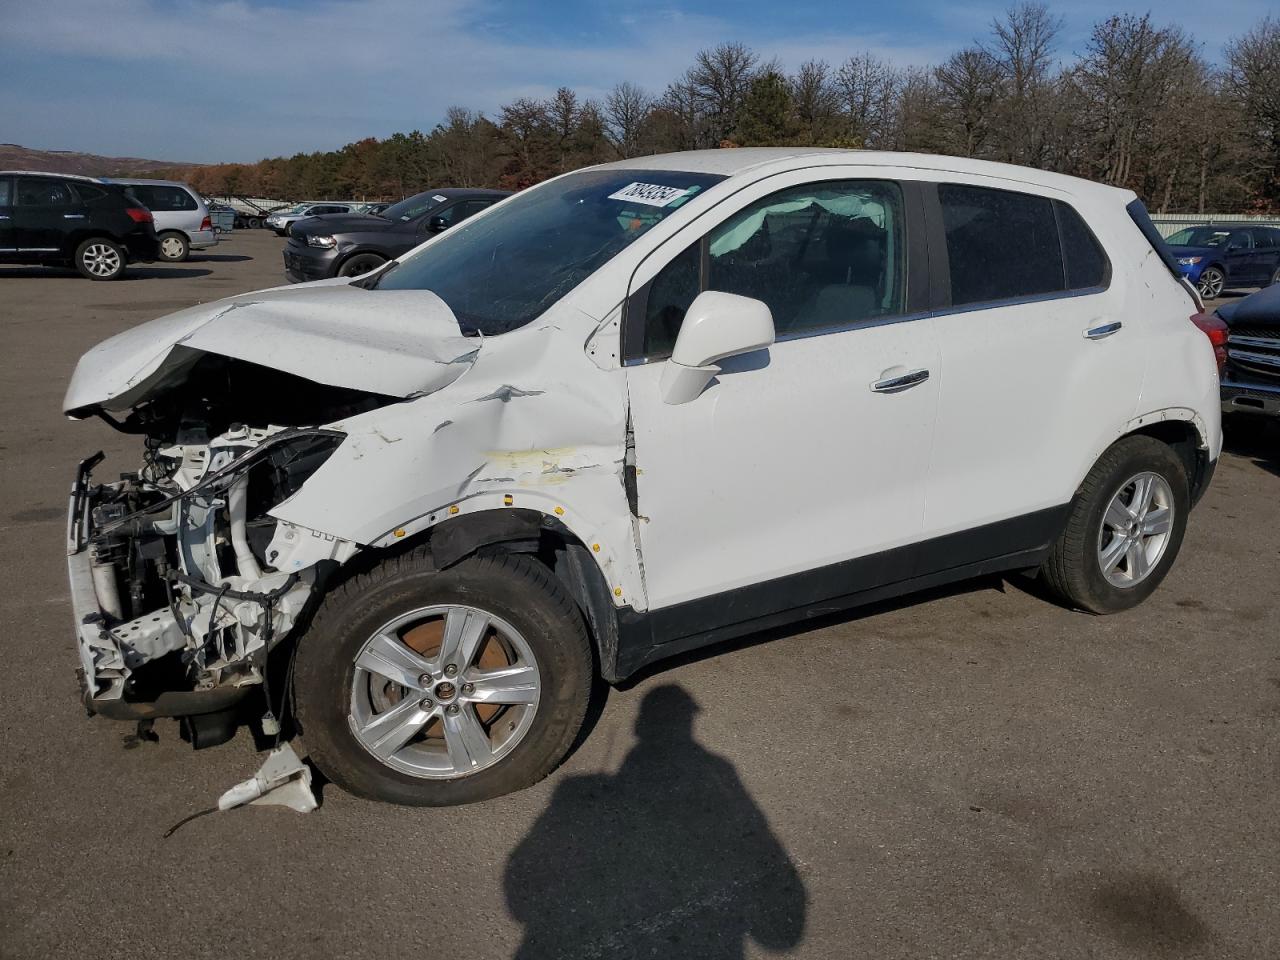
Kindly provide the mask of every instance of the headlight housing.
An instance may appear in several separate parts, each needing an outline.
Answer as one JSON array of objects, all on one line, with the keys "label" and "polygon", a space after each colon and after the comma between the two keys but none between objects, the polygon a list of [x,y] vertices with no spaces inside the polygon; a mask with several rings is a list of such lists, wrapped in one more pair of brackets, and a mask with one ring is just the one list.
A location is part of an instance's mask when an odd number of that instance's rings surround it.
[{"label": "headlight housing", "polygon": [[1198,256],[1194,257],[1187,257],[1179,258],[1177,262],[1181,265],[1188,266],[1199,264],[1203,258]]},{"label": "headlight housing", "polygon": [[307,240],[308,246],[326,249],[333,249],[336,245],[336,239],[330,235],[308,236]]}]

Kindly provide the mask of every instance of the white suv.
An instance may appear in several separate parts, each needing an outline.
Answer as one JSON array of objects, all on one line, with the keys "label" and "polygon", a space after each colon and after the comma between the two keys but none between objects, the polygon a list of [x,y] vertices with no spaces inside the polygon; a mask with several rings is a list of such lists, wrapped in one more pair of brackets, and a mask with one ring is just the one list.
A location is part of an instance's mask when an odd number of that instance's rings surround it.
[{"label": "white suv", "polygon": [[65,400],[71,417],[100,415],[148,438],[140,472],[96,486],[83,463],[72,493],[69,553],[77,632],[89,708],[112,717],[184,715],[197,743],[225,735],[224,713],[248,690],[265,690],[264,712],[280,716],[291,690],[267,686],[269,652],[288,676],[305,745],[323,773],[355,793],[406,804],[449,804],[488,798],[538,781],[567,753],[585,714],[595,675],[616,682],[656,659],[764,627],[993,571],[1036,571],[1071,606],[1104,614],[1139,604],[1167,574],[1221,449],[1217,366],[1194,301],[1133,194],[1064,176],[962,159],[845,151],[734,149],[642,158],[573,172],[511,197],[375,273],[268,290],[182,311],[111,338],[81,359]]}]

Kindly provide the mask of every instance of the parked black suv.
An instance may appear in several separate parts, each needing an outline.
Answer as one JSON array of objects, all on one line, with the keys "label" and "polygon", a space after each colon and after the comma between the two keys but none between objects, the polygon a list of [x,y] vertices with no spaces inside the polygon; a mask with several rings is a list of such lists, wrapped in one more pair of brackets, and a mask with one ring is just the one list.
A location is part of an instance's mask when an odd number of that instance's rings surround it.
[{"label": "parked black suv", "polygon": [[1225,337],[1225,366],[1222,377],[1223,412],[1234,413],[1240,412],[1280,416],[1280,283],[1275,283],[1245,298],[1223,304],[1217,308],[1216,314],[1227,326]]},{"label": "parked black suv", "polygon": [[304,219],[293,224],[284,254],[285,273],[290,282],[302,282],[341,276],[355,276],[368,272],[416,247],[432,235],[450,227],[510,195],[508,191],[481,189],[447,188],[426,191],[392,205],[379,214],[336,214]]},{"label": "parked black suv", "polygon": [[0,263],[72,265],[84,276],[95,281],[121,278],[129,262],[155,260],[158,255],[158,241],[151,212],[121,185],[71,175],[0,170]]}]

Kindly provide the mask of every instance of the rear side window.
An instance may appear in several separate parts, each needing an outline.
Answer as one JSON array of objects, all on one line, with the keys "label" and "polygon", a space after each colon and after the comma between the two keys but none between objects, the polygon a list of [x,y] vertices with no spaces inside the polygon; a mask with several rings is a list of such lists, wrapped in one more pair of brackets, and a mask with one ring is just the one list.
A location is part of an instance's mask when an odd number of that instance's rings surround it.
[{"label": "rear side window", "polygon": [[1255,248],[1269,250],[1276,247],[1276,231],[1268,228],[1255,228],[1251,230],[1253,236]]},{"label": "rear side window", "polygon": [[8,206],[10,203],[10,181],[6,178],[0,178],[0,206]]},{"label": "rear side window", "polygon": [[1098,241],[1080,216],[1069,204],[1054,200],[1054,206],[1058,219],[1066,277],[1067,290],[1076,290],[1106,286],[1110,278],[1110,264]]},{"label": "rear side window", "polygon": [[1062,291],[1065,287],[1065,273],[1053,204],[1050,199],[1016,192],[953,184],[940,184],[938,189],[950,266],[952,301],[954,306],[1027,297]]},{"label": "rear side window", "polygon": [[129,190],[149,209],[154,212],[188,211],[197,209],[196,199],[189,193],[180,187],[160,185],[132,185]]},{"label": "rear side window", "polygon": [[107,190],[102,187],[95,184],[83,183],[76,183],[75,189],[81,200],[86,203],[94,203],[110,196]]},{"label": "rear side window", "polygon": [[75,201],[70,187],[65,181],[23,177],[17,179],[16,205],[38,207],[65,207],[73,205]]}]

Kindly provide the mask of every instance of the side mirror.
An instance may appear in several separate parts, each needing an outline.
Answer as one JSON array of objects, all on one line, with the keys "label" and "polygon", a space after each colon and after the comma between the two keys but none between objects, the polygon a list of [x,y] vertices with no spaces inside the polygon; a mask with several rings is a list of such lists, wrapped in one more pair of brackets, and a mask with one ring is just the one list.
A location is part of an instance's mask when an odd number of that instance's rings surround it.
[{"label": "side mirror", "polygon": [[433,233],[438,233],[448,228],[449,224],[448,220],[443,215],[437,215],[430,218],[428,224],[428,232]]},{"label": "side mirror", "polygon": [[764,349],[774,343],[775,333],[770,307],[759,300],[716,291],[704,291],[695,298],[686,313],[670,358],[663,369],[660,385],[663,400],[669,404],[681,404],[695,399],[720,370],[717,362],[725,358]]}]

